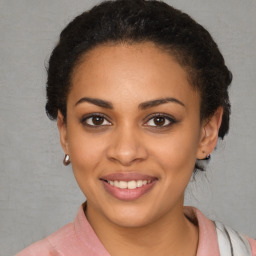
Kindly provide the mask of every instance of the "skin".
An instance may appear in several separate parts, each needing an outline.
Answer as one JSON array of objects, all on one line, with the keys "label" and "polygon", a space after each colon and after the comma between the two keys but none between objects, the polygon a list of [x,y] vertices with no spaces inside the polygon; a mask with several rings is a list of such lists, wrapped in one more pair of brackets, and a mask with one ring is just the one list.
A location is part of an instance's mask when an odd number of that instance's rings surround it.
[{"label": "skin", "polygon": [[[186,71],[179,65],[171,55],[158,48],[151,42],[133,44],[101,45],[91,50],[86,54],[73,73],[72,86],[67,101],[67,118],[65,123],[62,115],[59,111],[57,122],[60,134],[60,139],[64,152],[70,155],[72,166],[77,182],[87,199],[87,205],[86,216],[102,243],[111,255],[183,255],[196,255],[198,240],[198,228],[186,218],[183,212],[184,192],[192,174],[196,159],[202,159],[213,150],[216,144],[222,116],[222,108],[218,109],[210,119],[200,122],[200,94],[189,85]],[[126,201],[117,199],[106,191],[100,178],[106,174],[119,173],[141,173],[156,177],[157,181],[149,192],[135,200]],[[180,102],[167,102],[154,106],[150,105],[142,109],[140,104],[157,99],[162,99],[167,97],[174,99]],[[80,99],[84,97],[103,100],[111,104],[111,109]],[[93,113],[102,113],[105,117],[101,125],[94,126],[93,119],[87,116]],[[161,126],[152,115],[156,113],[162,113]]]}]

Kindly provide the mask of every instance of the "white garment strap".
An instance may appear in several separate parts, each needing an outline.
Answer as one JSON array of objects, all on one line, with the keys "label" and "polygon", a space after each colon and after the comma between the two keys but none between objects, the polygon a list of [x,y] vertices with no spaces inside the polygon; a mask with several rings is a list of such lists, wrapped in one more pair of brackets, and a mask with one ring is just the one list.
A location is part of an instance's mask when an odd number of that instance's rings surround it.
[{"label": "white garment strap", "polygon": [[216,221],[214,221],[214,223],[216,227],[218,241],[220,253],[221,256],[252,256],[251,248],[249,242],[245,237],[229,227],[225,226],[221,223]]}]

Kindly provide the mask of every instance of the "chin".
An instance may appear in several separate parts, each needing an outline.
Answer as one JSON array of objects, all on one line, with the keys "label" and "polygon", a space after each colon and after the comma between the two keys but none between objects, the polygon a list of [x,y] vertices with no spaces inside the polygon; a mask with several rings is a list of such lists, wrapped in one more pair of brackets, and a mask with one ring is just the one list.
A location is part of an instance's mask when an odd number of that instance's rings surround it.
[{"label": "chin", "polygon": [[110,213],[106,213],[106,217],[113,223],[121,227],[132,228],[137,228],[145,226],[151,223],[156,217],[154,218],[153,214],[152,209],[151,207],[147,207],[144,205],[134,204],[136,205],[129,204],[128,205],[121,207],[112,207],[112,211]]},{"label": "chin", "polygon": [[113,221],[111,222],[121,227],[128,228],[139,228],[147,225],[151,223],[151,221],[142,216],[135,215],[135,216],[130,214],[129,216],[125,215],[118,216],[114,217],[111,221]]}]

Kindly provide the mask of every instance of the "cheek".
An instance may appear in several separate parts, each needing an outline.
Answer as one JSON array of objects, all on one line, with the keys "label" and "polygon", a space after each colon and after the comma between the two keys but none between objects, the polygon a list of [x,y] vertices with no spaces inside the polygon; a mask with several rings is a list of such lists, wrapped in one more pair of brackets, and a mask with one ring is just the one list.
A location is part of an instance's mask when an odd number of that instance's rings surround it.
[{"label": "cheek", "polygon": [[73,172],[78,185],[85,196],[89,201],[95,201],[97,197],[98,191],[98,185],[100,173],[99,172],[102,168],[99,167],[104,156],[104,145],[101,143],[97,143],[98,140],[89,136],[83,136],[78,136],[76,135],[72,136],[72,140],[70,142],[70,150],[71,154],[70,154],[72,165]]},{"label": "cheek", "polygon": [[155,147],[152,150],[152,155],[154,155],[158,162],[162,167],[166,171],[170,170],[174,176],[179,173],[183,175],[187,175],[192,173],[195,164],[197,151],[199,143],[199,137],[197,128],[193,133],[193,129],[191,127],[190,131],[184,131],[184,130],[174,133],[171,135],[160,144],[158,143],[154,143]]},{"label": "cheek", "polygon": [[76,176],[87,176],[88,179],[97,174],[95,171],[103,158],[105,150],[105,145],[100,136],[96,136],[95,134],[91,135],[87,133],[87,134],[83,131],[77,131],[72,133],[72,136],[70,136],[69,145],[70,155],[74,172]]}]

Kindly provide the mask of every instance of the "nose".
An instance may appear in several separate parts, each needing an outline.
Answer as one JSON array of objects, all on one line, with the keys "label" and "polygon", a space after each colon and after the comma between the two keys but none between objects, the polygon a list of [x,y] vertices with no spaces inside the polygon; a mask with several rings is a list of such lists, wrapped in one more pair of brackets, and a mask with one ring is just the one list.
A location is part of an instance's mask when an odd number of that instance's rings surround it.
[{"label": "nose", "polygon": [[122,165],[125,166],[130,166],[136,162],[144,161],[147,157],[147,151],[141,135],[132,128],[130,127],[121,127],[123,128],[116,129],[114,132],[113,137],[111,137],[111,142],[109,147],[107,151],[107,156],[109,160],[117,162]]}]

